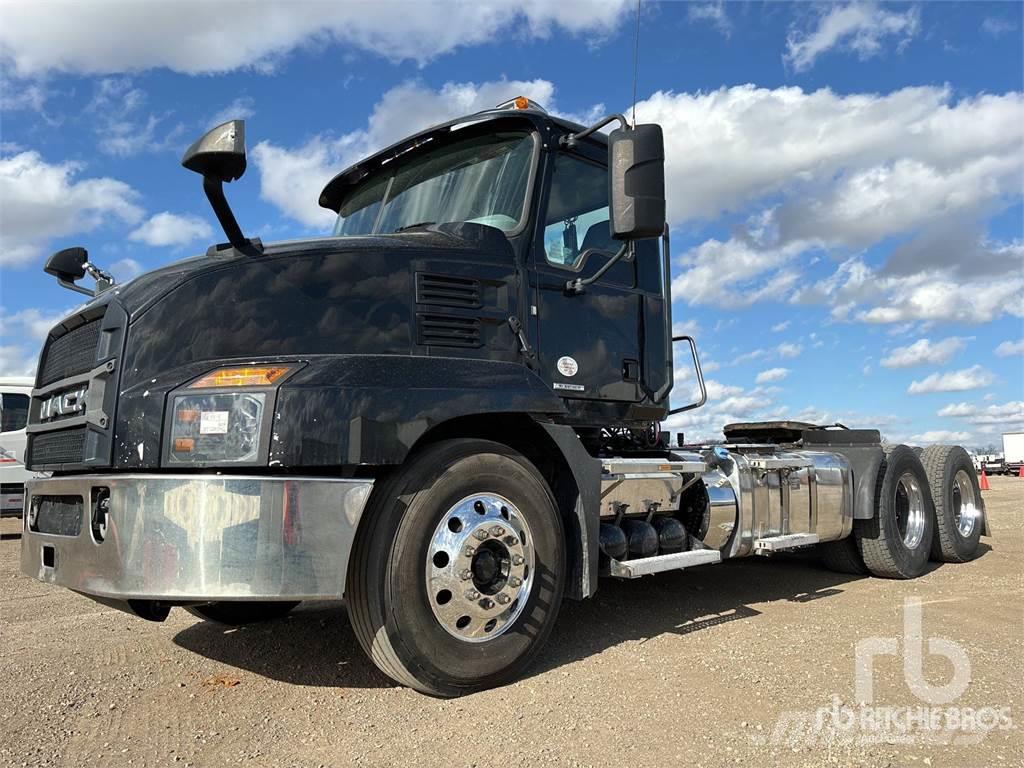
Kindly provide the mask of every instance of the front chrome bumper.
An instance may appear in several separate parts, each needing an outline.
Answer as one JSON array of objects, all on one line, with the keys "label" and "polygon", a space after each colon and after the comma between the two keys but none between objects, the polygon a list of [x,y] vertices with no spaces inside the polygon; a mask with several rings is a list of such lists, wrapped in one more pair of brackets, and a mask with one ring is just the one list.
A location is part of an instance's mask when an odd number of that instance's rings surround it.
[{"label": "front chrome bumper", "polygon": [[[86,475],[35,480],[26,484],[26,510],[21,555],[21,572],[38,579],[106,600],[154,600],[168,602],[196,602],[220,600],[280,600],[339,599],[343,596],[348,558],[358,523],[372,487],[372,481],[306,477],[284,478],[220,475]],[[33,501],[48,496],[80,497],[83,502],[80,532],[73,536],[38,532],[30,522]],[[108,488],[110,500],[105,532],[98,543],[92,527],[92,500],[96,488]]]}]

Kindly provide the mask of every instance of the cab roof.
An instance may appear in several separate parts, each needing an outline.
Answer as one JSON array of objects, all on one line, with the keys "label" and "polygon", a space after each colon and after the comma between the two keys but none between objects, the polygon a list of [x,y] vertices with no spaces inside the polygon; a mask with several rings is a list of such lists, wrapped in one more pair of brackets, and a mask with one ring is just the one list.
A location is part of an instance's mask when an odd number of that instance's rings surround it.
[{"label": "cab roof", "polygon": [[[464,126],[489,122],[528,122],[537,130],[556,128],[561,132],[574,133],[584,130],[584,126],[562,118],[550,115],[541,109],[534,106],[531,101],[531,108],[519,109],[500,107],[463,116],[431,127],[407,137],[376,153],[356,163],[334,176],[325,186],[319,198],[319,205],[337,213],[346,190],[362,181],[365,177],[385,163],[430,141],[450,135],[453,131]],[[596,132],[589,137],[603,143],[608,141],[603,134]]]}]

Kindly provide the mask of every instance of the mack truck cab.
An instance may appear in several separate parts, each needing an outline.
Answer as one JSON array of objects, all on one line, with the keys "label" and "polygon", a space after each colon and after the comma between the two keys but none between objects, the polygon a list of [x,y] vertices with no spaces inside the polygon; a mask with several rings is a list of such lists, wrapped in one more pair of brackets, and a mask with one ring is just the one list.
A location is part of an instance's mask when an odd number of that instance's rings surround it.
[{"label": "mack truck cab", "polygon": [[[242,176],[246,167],[244,122],[234,120],[212,129],[188,149],[181,163],[198,174],[228,242],[120,285],[77,246],[52,255],[45,270],[89,301],[51,330],[42,350],[29,408],[27,465],[53,475],[27,483],[21,559],[22,572],[157,622],[178,606],[205,620],[233,624],[275,619],[307,600],[344,600],[358,641],[377,666],[394,680],[434,696],[457,696],[516,679],[544,646],[563,599],[586,599],[599,588],[599,577],[628,578],[813,546],[833,569],[892,578],[915,578],[933,561],[964,562],[974,557],[987,520],[973,465],[962,447],[882,445],[879,432],[786,421],[727,425],[723,445],[670,445],[658,423],[706,400],[695,341],[672,335],[671,263],[665,213],[663,136],[658,125],[631,125],[617,114],[587,128],[550,115],[525,97],[418,132],[339,173],[324,188],[318,203],[338,215],[332,236],[270,244],[243,235],[222,186]],[[698,382],[693,401],[672,406],[674,342],[684,342]]]}]

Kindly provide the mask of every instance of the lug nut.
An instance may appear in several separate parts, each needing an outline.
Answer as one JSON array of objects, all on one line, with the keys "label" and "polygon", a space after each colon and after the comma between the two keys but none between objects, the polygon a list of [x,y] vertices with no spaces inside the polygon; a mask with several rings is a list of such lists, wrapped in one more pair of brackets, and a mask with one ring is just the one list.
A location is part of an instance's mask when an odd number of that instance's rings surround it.
[{"label": "lug nut", "polygon": [[467,557],[472,557],[476,552],[476,548],[472,546],[467,546],[464,550],[464,555]]},{"label": "lug nut", "polygon": [[522,585],[522,580],[518,577],[511,577],[509,580],[509,584],[513,587],[518,587]]},{"label": "lug nut", "polygon": [[485,610],[491,610],[494,606],[494,601],[489,598],[485,598],[479,601],[479,606]]},{"label": "lug nut", "polygon": [[472,573],[469,569],[465,569],[460,572],[460,578],[463,580],[470,580],[472,577]]},{"label": "lug nut", "polygon": [[524,564],[524,558],[519,555],[515,555],[512,559],[512,563],[517,566]]},{"label": "lug nut", "polygon": [[468,600],[476,600],[480,597],[480,593],[476,589],[471,589],[466,591],[465,595]]},{"label": "lug nut", "polygon": [[476,538],[482,541],[487,539],[489,537],[489,533],[483,529],[478,529],[475,533]]},{"label": "lug nut", "polygon": [[498,537],[502,536],[505,532],[501,526],[495,525],[490,530],[491,535]]},{"label": "lug nut", "polygon": [[508,604],[510,600],[509,596],[503,593],[499,593],[496,597],[498,603],[503,605]]},{"label": "lug nut", "polygon": [[504,539],[505,543],[510,546],[515,546],[519,543],[517,537],[509,535]]}]

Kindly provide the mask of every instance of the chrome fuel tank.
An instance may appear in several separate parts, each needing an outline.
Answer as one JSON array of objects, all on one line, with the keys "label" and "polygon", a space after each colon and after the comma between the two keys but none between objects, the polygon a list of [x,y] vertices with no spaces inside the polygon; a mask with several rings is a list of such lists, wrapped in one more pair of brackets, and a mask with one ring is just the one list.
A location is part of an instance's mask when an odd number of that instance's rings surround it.
[{"label": "chrome fuel tank", "polygon": [[814,534],[821,542],[843,538],[851,533],[853,516],[853,479],[848,461],[840,455],[821,451],[781,450],[776,446],[744,446],[718,446],[703,453],[709,468],[703,476],[707,497],[707,529],[702,538],[706,546],[721,549],[725,557],[738,557],[753,554],[754,541],[791,534]]}]

